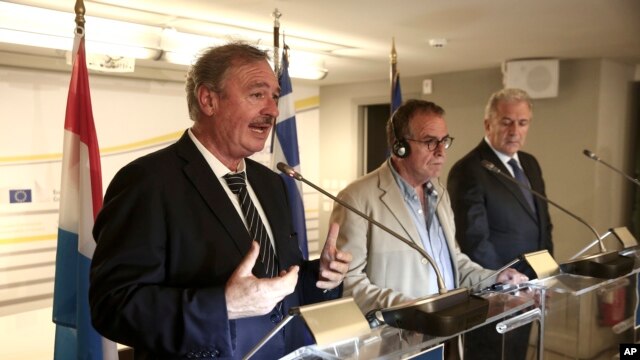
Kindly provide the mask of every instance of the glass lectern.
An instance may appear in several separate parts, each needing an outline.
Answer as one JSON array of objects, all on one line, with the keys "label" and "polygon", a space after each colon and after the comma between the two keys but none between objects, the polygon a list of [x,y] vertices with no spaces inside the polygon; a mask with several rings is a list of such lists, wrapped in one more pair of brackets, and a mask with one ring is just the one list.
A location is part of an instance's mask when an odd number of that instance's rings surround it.
[{"label": "glass lectern", "polygon": [[411,359],[432,351],[442,351],[442,345],[446,340],[478,327],[497,322],[507,331],[512,327],[533,321],[535,317],[528,316],[522,317],[531,309],[535,309],[538,304],[534,299],[535,291],[531,290],[519,289],[519,291],[501,292],[494,292],[488,291],[478,294],[489,301],[488,315],[484,322],[464,331],[444,337],[436,337],[417,332],[384,325],[373,329],[368,334],[323,346],[312,345],[298,349],[283,358],[287,360],[300,359]]}]

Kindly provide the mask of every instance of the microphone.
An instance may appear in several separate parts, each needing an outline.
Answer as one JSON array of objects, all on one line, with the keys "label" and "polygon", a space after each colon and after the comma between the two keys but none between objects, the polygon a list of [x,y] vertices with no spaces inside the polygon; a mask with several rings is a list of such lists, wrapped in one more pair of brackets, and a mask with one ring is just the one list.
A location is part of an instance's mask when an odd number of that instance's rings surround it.
[{"label": "microphone", "polygon": [[620,170],[616,168],[602,160],[595,154],[586,148],[583,152],[584,155],[592,159],[597,162],[599,162],[618,173],[622,175],[629,180],[635,184],[635,185],[640,186],[640,181],[637,179],[632,177]]},{"label": "microphone", "polygon": [[418,246],[414,243],[406,239],[399,234],[348,204],[307,180],[290,166],[280,161],[277,165],[278,170],[287,175],[312,187],[326,196],[337,202],[337,203],[355,213],[399,240],[403,242],[418,252],[429,261],[430,265],[435,269],[440,294],[444,294],[447,293],[447,289],[444,283],[443,277],[433,258],[423,249]]},{"label": "microphone", "polygon": [[355,213],[420,253],[428,261],[435,271],[438,283],[439,293],[383,309],[375,309],[369,312],[365,316],[369,322],[371,329],[384,324],[403,329],[415,331],[434,336],[449,336],[460,332],[482,323],[486,320],[489,309],[489,300],[471,294],[467,288],[459,288],[448,292],[440,271],[432,257],[424,250],[379,222],[305,179],[289,165],[279,162],[276,167],[286,175],[305,183],[349,210]]},{"label": "microphone", "polygon": [[492,163],[486,160],[482,160],[480,164],[488,170],[505,178],[533,194],[544,201],[556,207],[588,227],[595,235],[600,248],[600,253],[595,255],[588,256],[566,263],[560,266],[566,272],[586,276],[610,279],[616,278],[628,273],[634,266],[635,260],[629,257],[623,256],[616,252],[606,252],[602,239],[607,235],[600,236],[594,227],[578,216],[571,212],[539,193],[531,189],[503,172]]},{"label": "microphone", "polygon": [[530,192],[537,197],[550,204],[551,204],[562,211],[580,222],[589,228],[595,235],[598,240],[599,247],[602,253],[606,252],[601,236],[595,228],[580,217],[551,200],[545,196],[530,188],[521,183],[511,176],[504,173],[499,168],[489,161],[485,160],[481,160],[481,165],[486,169],[493,173],[497,174],[510,181],[517,185],[523,189]]}]

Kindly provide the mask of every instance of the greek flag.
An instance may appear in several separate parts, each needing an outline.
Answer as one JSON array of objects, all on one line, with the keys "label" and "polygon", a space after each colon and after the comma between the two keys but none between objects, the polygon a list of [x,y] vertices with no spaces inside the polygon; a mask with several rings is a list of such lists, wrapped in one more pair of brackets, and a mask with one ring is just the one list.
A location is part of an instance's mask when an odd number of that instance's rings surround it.
[{"label": "greek flag", "polygon": [[395,111],[402,103],[402,97],[400,83],[399,73],[395,73],[394,76],[392,83],[391,109],[391,116]]},{"label": "greek flag", "polygon": [[[294,101],[292,90],[291,82],[288,71],[288,58],[284,50],[282,58],[282,70],[279,76],[279,83],[281,90],[278,107],[280,115],[277,120],[275,128],[275,136],[272,151],[273,164],[272,168],[277,172],[276,165],[279,162],[283,162],[294,168],[296,171],[300,171],[300,160],[299,155]],[[302,198],[302,184],[287,175],[280,173],[285,182],[290,201],[292,221],[297,235],[300,249],[305,259],[308,259],[308,250],[304,206]]]}]

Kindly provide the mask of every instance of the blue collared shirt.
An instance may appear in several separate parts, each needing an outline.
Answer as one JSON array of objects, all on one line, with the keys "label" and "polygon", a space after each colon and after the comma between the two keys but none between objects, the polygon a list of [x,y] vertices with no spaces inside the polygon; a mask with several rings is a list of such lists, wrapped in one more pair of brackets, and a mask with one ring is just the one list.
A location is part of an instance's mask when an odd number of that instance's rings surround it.
[{"label": "blue collared shirt", "polygon": [[[445,285],[448,289],[453,289],[455,284],[451,258],[445,235],[440,222],[436,213],[429,227],[428,228],[426,219],[428,215],[424,212],[416,191],[395,171],[389,159],[388,165],[404,199],[406,207],[411,215],[414,224],[417,230],[424,248],[429,255],[434,259],[444,279]],[[431,271],[429,277],[428,294],[438,293],[438,286],[435,271]],[[424,194],[425,198],[424,202],[429,204],[427,190],[425,185]]]}]

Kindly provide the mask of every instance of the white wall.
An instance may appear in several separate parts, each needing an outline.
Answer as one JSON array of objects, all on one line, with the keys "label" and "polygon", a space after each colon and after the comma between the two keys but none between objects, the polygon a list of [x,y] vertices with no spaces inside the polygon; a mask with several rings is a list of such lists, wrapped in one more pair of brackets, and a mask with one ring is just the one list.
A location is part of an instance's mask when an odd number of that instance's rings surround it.
[{"label": "white wall", "polygon": [[[0,359],[35,359],[52,358],[54,329],[51,306],[54,274],[63,129],[70,74],[66,72],[28,69],[0,66],[0,335]],[[103,184],[104,191],[117,170],[133,159],[175,141],[192,122],[188,118],[183,81],[125,78],[91,73],[90,80],[93,112],[101,153]],[[297,84],[294,80],[293,87],[296,104],[304,99],[305,106],[297,116],[301,162],[305,177],[318,181],[318,130],[319,126],[318,91],[316,86]],[[317,249],[317,195],[304,189],[310,239],[315,241],[311,250]],[[34,202],[25,204],[11,204],[7,194],[10,189],[32,189]]]},{"label": "white wall", "polygon": [[[630,86],[634,78],[635,66],[600,59],[560,61],[559,97],[534,100],[534,118],[524,150],[535,154],[542,166],[549,197],[594,225],[601,233],[610,227],[631,226],[630,187],[620,180],[616,174],[605,171],[581,153],[586,147],[630,172],[635,149],[634,138],[636,129],[631,108],[639,105],[631,99]],[[447,166],[441,178],[445,180],[451,165],[478,144],[483,135],[482,122],[484,107],[490,94],[503,86],[500,68],[401,78],[403,98],[422,98],[436,102],[446,109],[450,134],[456,139],[447,156]],[[389,85],[387,80],[369,83],[322,87],[320,91],[321,107],[320,117],[322,158],[320,175],[323,184],[338,184],[330,189],[337,193],[341,186],[357,178],[359,144],[357,127],[359,105],[389,102]],[[594,236],[587,227],[552,207],[551,214],[554,226],[555,257],[560,262],[565,261],[592,240]],[[320,215],[321,234],[325,232],[331,206],[324,206]],[[433,94],[421,95],[421,85],[424,78],[433,79]]]}]

